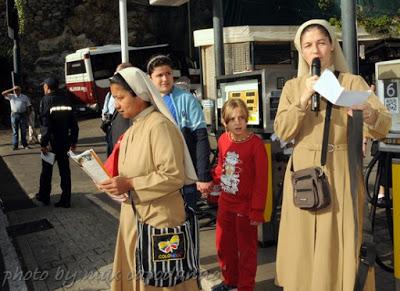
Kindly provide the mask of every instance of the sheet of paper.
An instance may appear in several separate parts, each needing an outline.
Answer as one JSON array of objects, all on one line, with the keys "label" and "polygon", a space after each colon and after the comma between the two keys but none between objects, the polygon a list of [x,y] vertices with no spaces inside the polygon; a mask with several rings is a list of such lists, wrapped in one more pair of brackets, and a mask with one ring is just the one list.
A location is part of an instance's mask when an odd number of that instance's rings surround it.
[{"label": "sheet of paper", "polygon": [[69,157],[79,165],[87,174],[94,182],[98,183],[102,182],[110,177],[103,165],[103,164],[92,148],[78,155],[70,151],[68,153]]},{"label": "sheet of paper", "polygon": [[339,106],[349,107],[353,105],[364,103],[368,98],[371,94],[371,91],[348,91],[343,88],[340,84],[336,77],[331,71],[326,69],[322,74],[317,82],[314,84],[313,89],[321,95],[332,103]]},{"label": "sheet of paper", "polygon": [[54,165],[55,161],[55,154],[51,152],[47,152],[47,154],[44,154],[42,151],[41,153],[41,159],[48,163],[52,165]]}]

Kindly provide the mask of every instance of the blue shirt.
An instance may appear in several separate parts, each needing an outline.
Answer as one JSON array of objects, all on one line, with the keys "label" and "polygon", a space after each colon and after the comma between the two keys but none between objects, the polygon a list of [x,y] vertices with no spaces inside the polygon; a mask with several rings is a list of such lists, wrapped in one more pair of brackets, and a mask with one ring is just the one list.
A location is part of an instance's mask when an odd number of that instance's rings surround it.
[{"label": "blue shirt", "polygon": [[207,128],[203,112],[201,106],[200,102],[190,93],[184,90],[174,86],[172,91],[169,95],[172,97],[173,105],[176,111],[176,120],[181,130],[188,128],[192,132],[198,129],[203,128]]},{"label": "blue shirt", "polygon": [[15,94],[9,94],[4,97],[10,101],[11,112],[14,113],[26,113],[29,106],[31,106],[31,103],[29,99],[26,95],[22,94],[18,95],[18,96]]},{"label": "blue shirt", "polygon": [[113,96],[112,96],[110,92],[108,92],[105,98],[104,104],[102,110],[102,115],[104,118],[105,114],[113,114],[115,110],[115,100]]}]

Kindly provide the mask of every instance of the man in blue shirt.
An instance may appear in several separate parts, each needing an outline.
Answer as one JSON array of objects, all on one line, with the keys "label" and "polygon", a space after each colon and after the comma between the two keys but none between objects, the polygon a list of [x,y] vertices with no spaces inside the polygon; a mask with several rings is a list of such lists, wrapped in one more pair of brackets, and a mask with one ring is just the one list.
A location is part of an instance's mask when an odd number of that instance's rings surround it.
[{"label": "man in blue shirt", "polygon": [[102,123],[101,128],[104,132],[105,134],[105,138],[107,145],[107,155],[108,157],[111,153],[113,148],[113,145],[111,135],[111,127],[112,117],[114,113],[115,109],[114,104],[114,97],[112,96],[110,90],[106,95],[102,111]]},{"label": "man in blue shirt", "polygon": [[[26,135],[28,124],[28,116],[30,109],[31,103],[29,99],[25,94],[21,94],[21,88],[18,86],[14,86],[13,88],[3,91],[2,94],[5,98],[10,101],[11,113],[11,122],[13,134],[12,141],[13,146],[13,150],[18,150],[19,134],[19,130],[21,134],[21,143],[24,149],[29,149],[27,142]],[[10,93],[14,91],[14,94]]]},{"label": "man in blue shirt", "polygon": [[185,186],[183,187],[185,202],[195,210],[198,198],[197,190],[203,193],[208,193],[212,185],[212,179],[210,169],[210,163],[209,159],[210,153],[210,148],[206,124],[200,103],[192,94],[175,86],[174,85],[172,66],[172,62],[170,58],[164,55],[159,55],[150,59],[147,67],[147,71],[153,83],[159,91],[170,111],[176,121],[184,136],[187,145],[199,180],[196,184]]}]

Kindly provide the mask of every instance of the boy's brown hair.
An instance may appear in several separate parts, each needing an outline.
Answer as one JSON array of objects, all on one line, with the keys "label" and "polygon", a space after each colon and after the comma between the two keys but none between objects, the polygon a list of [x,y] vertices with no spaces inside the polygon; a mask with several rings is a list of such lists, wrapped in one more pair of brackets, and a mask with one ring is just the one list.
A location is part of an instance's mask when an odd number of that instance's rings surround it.
[{"label": "boy's brown hair", "polygon": [[225,102],[222,108],[221,121],[225,127],[228,123],[231,117],[232,113],[234,109],[238,108],[242,109],[241,110],[244,114],[247,121],[249,117],[249,111],[245,103],[242,99],[238,98],[230,98],[229,100]]}]

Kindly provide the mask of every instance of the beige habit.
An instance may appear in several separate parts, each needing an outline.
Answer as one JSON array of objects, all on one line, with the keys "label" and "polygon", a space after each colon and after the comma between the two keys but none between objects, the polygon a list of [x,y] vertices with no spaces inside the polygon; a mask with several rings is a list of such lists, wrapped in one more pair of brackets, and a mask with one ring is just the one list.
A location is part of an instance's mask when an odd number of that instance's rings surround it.
[{"label": "beige habit", "polygon": [[[135,205],[143,221],[156,227],[172,227],[182,224],[185,219],[185,214],[183,200],[179,190],[184,184],[185,179],[189,180],[185,174],[185,167],[190,161],[185,153],[183,139],[179,130],[170,120],[171,117],[163,112],[165,109],[157,92],[145,74],[136,68],[128,68],[119,72],[138,96],[149,101],[155,105],[146,109],[134,118],[133,124],[126,132],[121,142],[119,158],[119,170],[120,176],[133,178],[134,191],[131,191]],[[113,268],[112,290],[130,291],[135,290],[198,290],[196,279],[189,280],[174,287],[166,288],[160,288],[149,286],[145,286],[141,280],[136,280],[135,271],[135,249],[137,236],[136,223],[136,218],[129,201],[122,202],[120,217],[120,221]],[[190,173],[192,169],[186,169],[186,173]],[[190,177],[195,180],[195,174]]]},{"label": "beige habit", "polygon": [[[283,287],[285,291],[353,291],[358,263],[359,248],[361,243],[363,212],[364,190],[363,181],[359,179],[358,208],[358,238],[355,237],[355,229],[354,212],[350,187],[347,145],[347,124],[348,116],[346,108],[333,106],[329,139],[329,143],[333,145],[333,151],[328,152],[325,172],[328,178],[332,199],[330,206],[326,209],[314,212],[300,209],[293,205],[293,192],[289,168],[286,169],[284,184],[282,209],[277,254],[277,268],[276,283]],[[302,110],[299,105],[301,92],[305,90],[305,81],[309,74],[309,67],[299,53],[299,72],[298,77],[287,82],[283,89],[274,125],[276,134],[284,141],[296,140],[292,158],[295,170],[320,165],[321,147],[326,104],[325,99],[321,97],[321,108],[317,117],[310,109]],[[359,76],[344,73],[347,69],[343,63],[344,59],[342,53],[337,51],[339,47],[334,34],[326,21],[309,21],[298,30],[300,31],[310,23],[318,23],[328,28],[335,48],[333,55],[333,61],[335,68],[342,72],[338,79],[342,86],[349,90],[369,90],[368,84]],[[383,138],[387,133],[391,125],[391,116],[373,93],[368,100],[369,104],[378,111],[378,118],[374,126],[370,126],[364,123],[364,134],[369,137],[376,138]],[[372,269],[369,274],[364,290],[375,290],[374,273]],[[300,39],[298,35],[296,43],[299,50]]]}]

